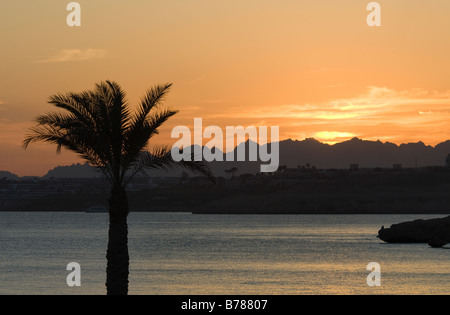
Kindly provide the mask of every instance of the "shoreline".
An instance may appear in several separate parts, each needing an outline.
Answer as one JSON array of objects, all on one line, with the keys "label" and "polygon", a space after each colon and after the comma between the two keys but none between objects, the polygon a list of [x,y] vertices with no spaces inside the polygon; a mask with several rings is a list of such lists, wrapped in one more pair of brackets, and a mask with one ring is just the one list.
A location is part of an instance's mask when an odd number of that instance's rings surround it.
[{"label": "shoreline", "polygon": [[[309,211],[301,212],[242,212],[232,211],[228,212],[222,211],[213,212],[197,211],[160,211],[157,210],[153,211],[130,211],[130,213],[163,213],[199,215],[269,215],[273,216],[284,215],[372,215],[370,216],[377,215],[450,215],[450,211],[447,210],[443,211],[421,212],[408,212],[404,211],[390,212],[362,212],[364,211],[356,212],[307,212]],[[44,211],[46,210],[0,210],[0,213],[75,213],[98,214],[108,214],[108,212],[101,213],[99,212],[94,212],[90,213],[85,211],[67,210],[56,211],[52,210]]]}]

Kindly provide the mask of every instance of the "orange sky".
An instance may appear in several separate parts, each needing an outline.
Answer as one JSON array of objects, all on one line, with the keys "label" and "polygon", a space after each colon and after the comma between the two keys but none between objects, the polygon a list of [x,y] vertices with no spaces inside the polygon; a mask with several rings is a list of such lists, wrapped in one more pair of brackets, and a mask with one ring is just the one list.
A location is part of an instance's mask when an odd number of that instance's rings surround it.
[{"label": "orange sky", "polygon": [[46,102],[49,95],[56,92],[89,90],[100,80],[116,80],[127,91],[130,102],[135,105],[146,89],[157,83],[173,82],[174,86],[165,104],[181,111],[161,131],[155,143],[173,143],[169,133],[175,125],[192,126],[194,117],[202,117],[204,125],[280,126],[280,139],[303,139],[309,136],[330,143],[347,140],[355,136],[365,139],[388,141],[397,143],[422,141],[431,145],[450,139],[450,36],[450,2],[446,0],[421,1],[417,0],[378,1],[382,9],[382,27],[368,28],[366,5],[371,1],[337,0],[226,0],[78,1],[82,9],[82,28],[71,28],[66,25],[66,1],[57,0],[22,1],[2,0],[0,4],[0,170],[8,170],[19,175],[42,175],[57,165],[71,164],[78,161],[71,153],[55,154],[55,149],[47,145],[33,145],[26,152],[20,148],[21,142],[34,116],[53,110]]}]

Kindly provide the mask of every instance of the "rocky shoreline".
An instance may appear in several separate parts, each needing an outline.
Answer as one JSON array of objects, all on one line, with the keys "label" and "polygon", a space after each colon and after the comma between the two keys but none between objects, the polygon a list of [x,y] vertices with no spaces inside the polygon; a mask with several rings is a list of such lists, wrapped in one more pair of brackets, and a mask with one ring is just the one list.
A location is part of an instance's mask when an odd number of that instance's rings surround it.
[{"label": "rocky shoreline", "polygon": [[396,224],[394,224],[389,228],[381,228],[378,233],[378,237],[385,242],[390,243],[425,243],[434,248],[438,248],[450,243],[450,216],[436,219],[422,220],[418,220]]}]

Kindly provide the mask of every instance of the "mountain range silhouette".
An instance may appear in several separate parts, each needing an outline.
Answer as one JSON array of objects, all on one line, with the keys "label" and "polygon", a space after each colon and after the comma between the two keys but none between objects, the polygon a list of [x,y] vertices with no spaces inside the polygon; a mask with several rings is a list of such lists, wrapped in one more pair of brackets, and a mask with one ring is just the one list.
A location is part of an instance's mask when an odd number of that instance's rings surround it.
[{"label": "mountain range silhouette", "polygon": [[[450,154],[450,140],[441,143],[433,147],[420,142],[397,145],[389,142],[363,140],[356,138],[332,145],[326,144],[312,138],[308,138],[302,141],[289,139],[279,142],[280,158],[279,165],[294,168],[301,166],[315,167],[319,169],[348,169],[351,164],[358,164],[360,168],[392,168],[394,164],[398,164],[405,168],[436,166],[445,166],[446,157]],[[248,153],[249,141],[239,144],[232,152],[224,154],[224,162],[213,161],[209,164],[215,176],[225,176],[225,171],[234,167],[238,169],[235,175],[246,174],[255,174],[259,172],[261,164],[268,164],[262,161],[248,162]],[[100,173],[86,164],[74,164],[70,166],[59,166],[49,171],[43,178],[78,178],[101,177]],[[245,146],[246,162],[232,162],[227,160],[230,154],[237,156],[237,150],[239,146]],[[176,177],[181,176],[183,170],[166,171],[154,171],[148,175],[162,177]],[[17,179],[16,175],[5,171],[0,173],[0,178]]]}]

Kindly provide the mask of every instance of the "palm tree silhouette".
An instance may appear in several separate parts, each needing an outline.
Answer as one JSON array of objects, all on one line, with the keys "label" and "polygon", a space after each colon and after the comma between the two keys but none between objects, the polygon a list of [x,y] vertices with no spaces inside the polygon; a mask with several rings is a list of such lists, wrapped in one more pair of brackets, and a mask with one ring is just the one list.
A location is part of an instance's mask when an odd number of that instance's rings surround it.
[{"label": "palm tree silhouette", "polygon": [[166,169],[174,167],[182,167],[205,175],[213,179],[211,171],[201,162],[180,161],[176,163],[171,156],[171,150],[166,146],[155,147],[151,153],[147,151],[150,139],[158,133],[158,128],[178,111],[167,109],[161,109],[160,106],[172,84],[157,85],[148,90],[140,102],[138,110],[133,114],[127,102],[125,93],[116,82],[106,81],[96,84],[95,89],[78,93],[63,93],[51,95],[49,103],[65,111],[64,113],[54,112],[40,116],[35,119],[36,124],[23,141],[23,147],[27,148],[32,142],[45,142],[57,145],[57,154],[63,148],[74,151],[90,164],[98,169],[106,176],[111,186],[109,202],[109,225],[107,255],[107,272],[106,286],[108,295],[124,295],[128,293],[129,258],[128,247],[128,229],[127,218],[129,211],[126,189],[127,184],[138,173],[153,169]]}]

